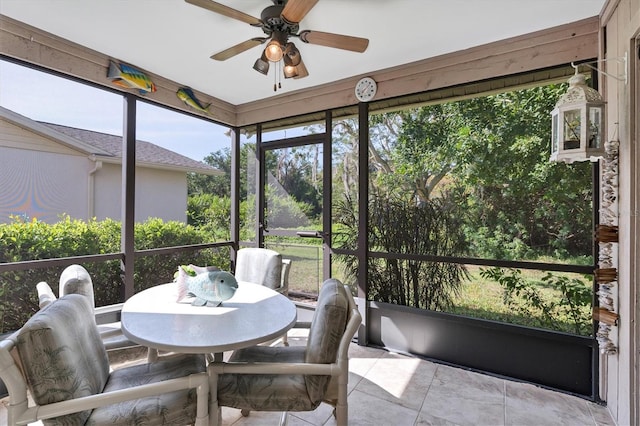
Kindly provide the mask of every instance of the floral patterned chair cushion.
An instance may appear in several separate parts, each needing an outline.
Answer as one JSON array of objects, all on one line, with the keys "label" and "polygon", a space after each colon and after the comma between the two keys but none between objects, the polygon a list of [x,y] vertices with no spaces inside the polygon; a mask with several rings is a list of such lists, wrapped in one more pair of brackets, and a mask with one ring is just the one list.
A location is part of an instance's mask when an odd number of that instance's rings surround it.
[{"label": "floral patterned chair cushion", "polygon": [[[261,374],[257,375],[239,374],[221,374],[218,379],[218,405],[227,406],[247,410],[270,411],[312,411],[319,405],[309,399],[307,391],[305,377],[301,375],[275,375]],[[305,352],[305,346],[276,347],[264,346],[256,346],[235,351],[228,362],[268,362],[295,363],[304,362]]]},{"label": "floral patterned chair cushion", "polygon": [[[289,375],[285,374],[272,375],[268,374],[221,374],[218,378],[218,404],[245,410],[272,411],[310,411],[315,409],[322,401],[328,387],[330,376],[319,376],[300,374]],[[238,362],[319,363],[328,364],[336,361],[338,347],[345,330],[348,311],[348,302],[344,286],[337,280],[326,280],[319,294],[316,310],[310,328],[307,346],[276,347],[266,346],[256,346],[235,351],[229,359],[229,363]]]},{"label": "floral patterned chair cushion", "polygon": [[[195,388],[187,391],[178,391],[165,393],[155,396],[137,399],[94,409],[86,425],[146,425],[186,425],[195,423],[196,409],[196,393]],[[105,387],[103,392],[129,388],[136,386],[163,381],[205,371],[205,359],[203,355],[177,355],[164,357],[161,361],[117,369],[112,372]]]},{"label": "floral patterned chair cushion", "polygon": [[[109,365],[108,358],[93,318],[93,308],[86,297],[79,295],[69,295],[55,301],[34,315],[19,331],[16,345],[25,376],[35,402],[39,405],[43,405],[89,395],[100,393],[104,387],[109,376]],[[42,421],[45,424],[84,424],[91,413],[89,410],[55,419]]]},{"label": "floral patterned chair cushion", "polygon": [[[59,299],[34,315],[19,331],[15,341],[21,365],[34,400],[39,406],[113,390],[129,388],[141,384],[154,383],[205,371],[205,358],[200,355],[179,355],[167,358],[160,362],[117,369],[110,374],[107,354],[93,318],[93,308],[86,297],[78,294],[69,294]],[[101,424],[120,425],[193,424],[196,417],[196,389],[187,389],[110,405],[42,421],[46,425],[96,425]]]}]

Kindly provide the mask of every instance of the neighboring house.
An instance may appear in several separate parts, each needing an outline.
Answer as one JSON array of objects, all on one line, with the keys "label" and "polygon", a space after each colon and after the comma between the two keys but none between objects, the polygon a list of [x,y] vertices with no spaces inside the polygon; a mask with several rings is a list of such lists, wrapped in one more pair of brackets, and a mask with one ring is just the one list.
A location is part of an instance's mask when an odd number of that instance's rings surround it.
[{"label": "neighboring house", "polygon": [[[10,222],[10,215],[18,215],[30,219],[36,218],[48,223],[57,222],[62,214],[81,220],[111,218],[119,221],[121,217],[122,197],[122,137],[102,133],[35,121],[0,106],[0,223]],[[136,141],[136,157],[135,220],[140,223],[151,217],[186,222],[187,198],[187,174],[191,172],[212,175],[223,173],[210,166],[148,142]]]}]

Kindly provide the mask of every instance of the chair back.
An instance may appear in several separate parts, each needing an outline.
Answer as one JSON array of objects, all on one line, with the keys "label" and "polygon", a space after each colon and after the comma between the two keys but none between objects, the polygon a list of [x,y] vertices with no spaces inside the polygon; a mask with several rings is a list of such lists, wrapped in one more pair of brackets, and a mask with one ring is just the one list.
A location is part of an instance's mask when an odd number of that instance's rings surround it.
[{"label": "chair back", "polygon": [[[349,303],[345,288],[339,280],[329,279],[324,282],[320,290],[316,307],[310,326],[305,354],[305,363],[329,364],[336,362],[341,341],[344,335],[349,313]],[[309,395],[312,401],[321,401],[324,397],[331,376],[306,375],[305,378]]]},{"label": "chair back", "polygon": [[[77,294],[68,294],[36,313],[13,337],[23,372],[34,400],[39,406],[100,393],[104,389],[109,375],[109,363],[106,351],[93,318],[93,308],[85,296]],[[83,424],[92,412],[90,410],[42,421],[46,424]]]},{"label": "chair back", "polygon": [[282,295],[288,296],[289,282],[289,275],[291,267],[291,263],[292,263],[291,259],[282,259],[281,285],[279,289],[277,289]]},{"label": "chair back", "polygon": [[237,251],[237,255],[235,272],[235,276],[238,281],[247,281],[268,287],[274,289],[279,289],[282,279],[282,256],[277,252],[272,250],[261,248],[244,248]]},{"label": "chair back", "polygon": [[[91,277],[86,269],[80,265],[72,264],[63,270],[59,280],[59,295],[61,297],[67,294],[81,294],[87,297],[93,308],[95,306],[94,293]],[[39,302],[39,308],[41,309],[58,299],[47,282],[39,282],[36,286]]]},{"label": "chair back", "polygon": [[90,275],[86,269],[80,265],[74,264],[64,269],[60,276],[59,285],[59,296],[62,297],[68,294],[81,294],[88,298],[92,308],[95,307],[94,293],[92,281]]},{"label": "chair back", "polygon": [[337,358],[336,362],[340,371],[339,376],[332,376],[327,390],[323,400],[334,406],[342,408],[336,408],[341,412],[340,416],[347,416],[345,407],[346,403],[347,393],[346,385],[348,381],[349,367],[349,362],[348,353],[351,342],[362,322],[362,317],[359,312],[358,307],[348,287],[342,286],[345,291],[349,306],[346,326],[343,334],[341,338],[339,347],[337,351]]},{"label": "chair back", "polygon": [[42,281],[36,285],[36,289],[38,296],[39,304],[39,308],[41,309],[55,301],[57,298],[50,287],[47,282]]},{"label": "chair back", "polygon": [[[98,323],[98,329],[107,350],[121,349],[140,345],[127,339],[121,332],[120,315],[122,304],[117,304],[95,308],[94,290],[91,277],[87,270],[80,265],[72,264],[63,270],[59,282],[59,291],[60,297],[70,294],[77,294],[85,296],[94,310],[93,320]],[[36,285],[40,310],[52,303],[57,299],[49,285],[45,282],[41,282]]]}]

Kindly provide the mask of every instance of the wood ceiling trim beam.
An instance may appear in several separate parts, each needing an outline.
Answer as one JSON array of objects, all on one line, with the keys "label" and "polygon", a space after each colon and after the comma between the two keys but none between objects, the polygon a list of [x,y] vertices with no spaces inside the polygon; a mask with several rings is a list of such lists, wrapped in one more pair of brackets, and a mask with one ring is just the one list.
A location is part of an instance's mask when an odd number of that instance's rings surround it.
[{"label": "wood ceiling trim beam", "polygon": [[[599,21],[598,16],[572,23],[400,66],[370,73],[378,83],[378,92],[375,101],[514,74],[545,68],[576,61],[598,57],[598,44]],[[1,54],[98,84],[113,90],[119,90],[106,78],[109,57],[4,16],[0,15]],[[332,83],[236,106],[198,92],[197,97],[204,103],[212,103],[212,112],[208,117],[225,124],[242,126],[335,108],[341,108],[357,104],[353,90],[359,76]],[[148,73],[158,88],[157,92],[145,95],[145,99],[176,109],[198,114],[185,105],[175,95],[179,83]]]},{"label": "wood ceiling trim beam", "polygon": [[[599,22],[598,16],[584,20],[464,50],[431,58],[405,65],[369,73],[379,84],[375,101],[488,79],[531,71],[598,57],[598,44]],[[291,93],[237,106],[238,126],[247,125],[326,109],[339,108],[357,103],[353,89],[359,77],[354,77],[306,90]]]}]

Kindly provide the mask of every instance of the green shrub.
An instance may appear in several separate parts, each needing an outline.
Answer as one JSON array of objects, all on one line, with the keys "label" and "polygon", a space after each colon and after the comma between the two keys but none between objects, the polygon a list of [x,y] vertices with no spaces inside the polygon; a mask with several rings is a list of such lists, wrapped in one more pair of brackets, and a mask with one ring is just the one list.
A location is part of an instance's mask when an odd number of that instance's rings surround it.
[{"label": "green shrub", "polygon": [[[538,322],[534,326],[561,331],[569,331],[581,335],[590,335],[592,324],[590,313],[590,309],[592,301],[592,290],[590,284],[578,278],[571,279],[563,275],[555,275],[550,272],[541,278],[541,282],[523,278],[521,270],[511,269],[506,272],[500,268],[491,268],[489,269],[481,269],[480,274],[483,278],[497,281],[503,288],[503,302],[517,312]],[[561,295],[559,299],[555,298],[540,289],[547,287],[556,291]],[[569,324],[569,330],[565,324]]]},{"label": "green shrub", "polygon": [[[459,256],[463,254],[467,246],[461,231],[461,224],[457,214],[451,214],[452,205],[442,198],[432,199],[418,206],[407,201],[378,197],[370,202],[369,211],[369,238],[370,250],[394,254],[414,254],[452,256]],[[383,259],[371,258],[368,265],[368,280],[369,294],[372,300],[441,311],[451,305],[452,296],[456,294],[467,275],[463,264],[410,260]],[[344,226],[335,235],[337,246],[354,250],[357,245],[358,227],[356,217],[349,203],[338,204],[337,215]],[[344,263],[348,281],[357,278],[358,267],[356,257],[346,256],[340,258]]]},{"label": "green shrub", "polygon": [[[13,222],[0,224],[0,263],[6,263],[32,260],[60,258],[85,255],[119,253],[121,236],[120,223],[109,219],[102,221],[92,220],[88,222],[64,217],[54,225],[35,220],[27,221],[20,218],[13,218]],[[65,266],[17,270],[0,273],[0,332],[15,330],[39,309],[36,288],[37,282],[46,281],[58,295],[59,277]],[[136,291],[173,280],[173,275],[179,264],[214,265],[224,269],[229,269],[229,249],[206,249],[195,251],[186,250],[169,254],[142,256],[136,256],[134,268],[134,283]],[[160,219],[150,219],[144,223],[136,224],[134,231],[136,250],[207,243],[213,241],[211,233],[176,221],[165,222]],[[92,277],[96,306],[100,306],[123,302],[122,272],[119,259],[105,262],[88,262],[82,263]]]}]

